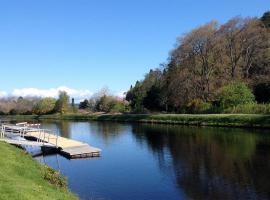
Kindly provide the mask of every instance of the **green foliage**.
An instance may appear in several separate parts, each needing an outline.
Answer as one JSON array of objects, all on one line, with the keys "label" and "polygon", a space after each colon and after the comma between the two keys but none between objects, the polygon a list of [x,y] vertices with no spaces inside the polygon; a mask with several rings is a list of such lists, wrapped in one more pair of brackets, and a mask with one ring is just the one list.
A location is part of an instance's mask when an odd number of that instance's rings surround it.
[{"label": "green foliage", "polygon": [[70,105],[69,101],[70,97],[68,95],[65,91],[60,91],[59,93],[59,97],[57,101],[56,102],[55,106],[54,111],[60,113],[60,114],[64,114],[70,111]]},{"label": "green foliage", "polygon": [[53,98],[43,98],[45,99],[41,99],[37,104],[34,109],[34,113],[37,114],[41,115],[46,114],[52,113],[54,109],[56,104],[56,100]]},{"label": "green foliage", "polygon": [[79,107],[79,109],[86,109],[90,108],[90,105],[88,100],[86,98],[84,101],[80,102]]},{"label": "green foliage", "polygon": [[98,101],[96,105],[96,107],[97,111],[108,112],[110,111],[112,104],[112,98],[108,96],[105,95],[101,97]]},{"label": "green foliage", "polygon": [[93,115],[64,115],[64,119],[73,119],[82,120],[84,119],[102,121],[108,121],[131,122],[155,123],[162,124],[174,124],[189,125],[202,126],[200,125],[207,126],[216,126],[239,127],[259,127],[270,128],[270,115],[258,114],[134,114],[112,115],[97,115],[91,114]]},{"label": "green foliage", "polygon": [[104,95],[99,99],[97,100],[96,105],[96,110],[99,111],[109,113],[109,112],[113,113],[120,112],[125,112],[129,110],[129,108],[128,103],[123,101],[124,100],[117,99],[116,97]]},{"label": "green foliage", "polygon": [[110,112],[113,113],[117,113],[121,112],[119,113],[129,112],[130,110],[128,103],[123,101],[113,101],[113,102]]},{"label": "green foliage", "polygon": [[263,104],[251,103],[247,103],[249,104],[244,104],[235,106],[224,110],[224,113],[228,113],[237,114],[241,113],[242,114],[270,114],[270,104]]},{"label": "green foliage", "polygon": [[210,111],[212,107],[211,103],[205,102],[203,100],[199,99],[195,99],[193,100],[189,103],[188,103],[187,107],[188,113],[197,114],[205,113],[209,113],[209,111]]},{"label": "green foliage", "polygon": [[240,82],[235,82],[223,87],[220,92],[219,95],[220,103],[223,109],[240,105],[247,104],[255,102],[255,97],[252,93],[252,92],[244,83]]},{"label": "green foliage", "polygon": [[62,188],[66,188],[67,186],[67,182],[66,178],[62,177],[59,172],[57,172],[53,169],[47,166],[46,165],[43,169],[43,173],[44,179],[50,182],[51,184],[56,186],[57,187]]},{"label": "green foliage", "polygon": [[144,96],[143,103],[144,107],[150,110],[154,111],[158,111],[162,109],[162,99],[161,101],[162,96],[162,92],[161,88],[156,85],[153,85],[147,92],[145,98]]},{"label": "green foliage", "polygon": [[[162,72],[159,68],[154,70],[150,70],[150,72],[146,74],[144,80],[142,81],[137,81],[134,87],[131,87],[126,96],[126,100],[129,101],[132,108],[134,112],[138,112],[139,113],[144,112],[146,108],[150,110],[160,110],[161,100],[162,99],[161,94]],[[155,102],[152,101],[154,100]]]}]

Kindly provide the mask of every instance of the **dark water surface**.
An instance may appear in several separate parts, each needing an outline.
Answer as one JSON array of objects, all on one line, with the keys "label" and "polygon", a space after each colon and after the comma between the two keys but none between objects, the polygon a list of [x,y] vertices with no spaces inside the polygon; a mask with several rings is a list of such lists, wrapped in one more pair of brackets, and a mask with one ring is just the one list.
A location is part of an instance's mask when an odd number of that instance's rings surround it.
[{"label": "dark water surface", "polygon": [[102,149],[102,157],[78,160],[70,160],[58,155],[51,155],[37,158],[40,162],[45,163],[58,170],[68,178],[70,190],[78,194],[81,199],[118,200],[164,200],[187,199],[270,199],[270,130],[254,130],[219,128],[201,128],[166,125],[132,124],[126,124],[102,122],[82,122],[60,121],[58,122],[43,122],[43,127],[58,130],[61,135],[88,143]]}]

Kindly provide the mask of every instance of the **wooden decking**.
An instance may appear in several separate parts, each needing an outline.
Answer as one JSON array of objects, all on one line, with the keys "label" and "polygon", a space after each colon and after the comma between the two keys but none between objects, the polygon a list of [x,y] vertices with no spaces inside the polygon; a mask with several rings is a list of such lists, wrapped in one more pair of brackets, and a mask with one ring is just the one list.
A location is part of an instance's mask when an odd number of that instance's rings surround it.
[{"label": "wooden decking", "polygon": [[52,147],[60,150],[61,153],[70,158],[78,158],[93,157],[100,156],[100,154],[101,150],[97,148],[90,146],[89,144],[74,140],[66,138],[59,136],[48,130],[32,128],[13,125],[2,125],[1,135],[3,139],[4,134],[15,134],[25,138],[29,138],[36,140],[35,142],[31,141],[25,141],[17,140],[17,141],[9,139],[8,141],[6,138],[6,142],[15,144],[28,145],[34,145],[48,147]]}]

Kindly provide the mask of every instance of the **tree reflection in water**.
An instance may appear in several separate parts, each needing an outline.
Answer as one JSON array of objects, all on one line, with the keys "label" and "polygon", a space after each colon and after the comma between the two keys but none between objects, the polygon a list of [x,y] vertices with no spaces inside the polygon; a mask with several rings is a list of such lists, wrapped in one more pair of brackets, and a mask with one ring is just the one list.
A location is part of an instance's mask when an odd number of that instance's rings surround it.
[{"label": "tree reflection in water", "polygon": [[95,134],[102,138],[104,142],[108,144],[109,143],[116,139],[123,134],[127,132],[126,130],[131,128],[130,127],[130,126],[118,123],[108,122],[91,122],[89,125],[91,133],[94,134]]},{"label": "tree reflection in water", "polygon": [[[160,167],[166,172],[167,166],[173,166],[178,187],[185,191],[186,195],[193,199],[249,199],[247,198],[270,199],[270,136],[262,133],[249,132],[247,130],[222,128],[205,128],[187,127],[164,125],[132,125],[132,131],[137,142],[143,145],[147,145],[158,158]],[[171,159],[166,159],[167,152],[169,152]]]}]

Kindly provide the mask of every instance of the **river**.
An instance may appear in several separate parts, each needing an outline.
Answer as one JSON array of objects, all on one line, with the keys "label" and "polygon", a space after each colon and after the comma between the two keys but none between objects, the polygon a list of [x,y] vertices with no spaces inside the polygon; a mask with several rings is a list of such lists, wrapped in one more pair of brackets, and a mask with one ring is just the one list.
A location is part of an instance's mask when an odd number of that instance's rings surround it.
[{"label": "river", "polygon": [[107,122],[60,121],[54,122],[43,121],[42,126],[59,132],[59,134],[65,137],[76,139],[102,149],[101,157],[75,160],[70,160],[56,154],[37,157],[36,159],[58,170],[67,177],[70,190],[78,195],[82,200],[148,200],[209,199],[270,199],[270,137],[269,130],[258,130],[231,128],[215,128],[189,127],[174,125],[140,124],[127,124]]}]

